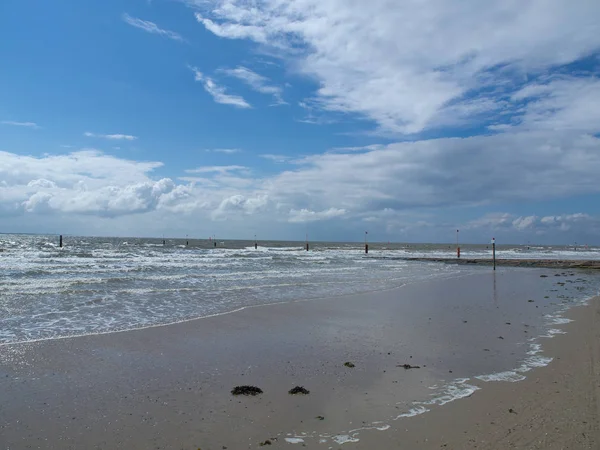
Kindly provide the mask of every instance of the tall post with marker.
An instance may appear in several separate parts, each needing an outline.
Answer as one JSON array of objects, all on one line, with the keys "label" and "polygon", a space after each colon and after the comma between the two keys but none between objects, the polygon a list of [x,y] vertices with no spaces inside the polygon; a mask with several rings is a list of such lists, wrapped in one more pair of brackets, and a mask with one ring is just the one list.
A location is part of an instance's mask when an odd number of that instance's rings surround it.
[{"label": "tall post with marker", "polygon": [[368,254],[368,243],[367,239],[368,235],[368,231],[365,231],[365,254]]},{"label": "tall post with marker", "polygon": [[495,238],[492,238],[492,242],[493,260],[493,270],[496,270],[496,249]]},{"label": "tall post with marker", "polygon": [[459,231],[457,228],[456,233],[456,240],[457,254],[457,258],[460,259],[460,254],[459,237]]},{"label": "tall post with marker", "polygon": [[305,240],[306,247],[306,251],[309,251],[308,233],[308,223],[306,223],[306,242]]}]

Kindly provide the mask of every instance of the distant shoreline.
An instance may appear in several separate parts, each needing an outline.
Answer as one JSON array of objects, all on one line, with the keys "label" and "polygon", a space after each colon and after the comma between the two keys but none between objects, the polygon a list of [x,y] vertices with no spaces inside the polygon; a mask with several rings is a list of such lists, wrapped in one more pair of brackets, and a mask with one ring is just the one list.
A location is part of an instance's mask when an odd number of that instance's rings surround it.
[{"label": "distant shoreline", "polygon": [[[589,269],[600,270],[600,260],[563,260],[541,259],[496,259],[496,266],[523,267],[550,268],[557,269]],[[408,261],[431,262],[435,262],[451,264],[466,265],[493,265],[493,259],[440,258],[432,257],[405,257],[400,259]]]}]

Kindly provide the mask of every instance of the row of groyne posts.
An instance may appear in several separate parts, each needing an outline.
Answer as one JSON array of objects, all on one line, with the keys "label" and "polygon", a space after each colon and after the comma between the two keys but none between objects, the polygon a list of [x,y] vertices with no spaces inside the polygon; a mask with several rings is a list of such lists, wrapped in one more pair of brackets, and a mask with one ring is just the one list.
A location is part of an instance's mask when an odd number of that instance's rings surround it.
[{"label": "row of groyne posts", "polygon": [[[492,248],[493,269],[494,270],[496,270],[496,245],[494,236],[491,240]],[[459,229],[457,229],[456,232],[456,241],[457,255],[457,259],[460,259],[461,255],[459,240]]]},{"label": "row of groyne posts", "polygon": [[[496,247],[495,238],[492,238],[491,242],[492,246],[493,264],[493,269],[496,270]],[[459,231],[457,228],[456,233],[456,243],[457,259],[460,259],[461,255],[460,245],[459,240]],[[368,231],[365,231],[365,239],[364,244],[365,254],[368,254],[369,250],[368,239]],[[63,235],[59,235],[59,247],[62,248],[63,246]],[[306,251],[309,251],[308,233],[307,232],[305,247]],[[254,245],[255,249],[258,249],[258,245],[256,235],[254,237],[255,242]],[[217,246],[216,238],[212,238],[214,247],[218,247]],[[188,236],[186,234],[186,246],[190,245],[189,244]],[[162,245],[166,245],[166,241],[163,237]]]}]

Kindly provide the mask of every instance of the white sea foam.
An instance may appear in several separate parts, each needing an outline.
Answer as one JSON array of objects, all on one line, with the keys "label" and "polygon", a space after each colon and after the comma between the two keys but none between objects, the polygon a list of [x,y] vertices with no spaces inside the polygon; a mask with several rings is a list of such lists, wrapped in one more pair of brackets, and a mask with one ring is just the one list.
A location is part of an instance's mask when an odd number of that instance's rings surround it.
[{"label": "white sea foam", "polygon": [[440,393],[436,393],[433,399],[423,402],[418,402],[414,404],[433,405],[437,405],[441,406],[453,401],[470,396],[480,388],[476,386],[468,384],[469,378],[463,378],[461,379],[457,379],[443,387]]},{"label": "white sea foam", "polygon": [[295,437],[287,437],[286,436],[285,441],[291,444],[299,444],[304,443],[304,439]]},{"label": "white sea foam", "polygon": [[518,382],[523,380],[526,378],[523,374],[528,372],[535,368],[547,366],[554,359],[540,355],[542,348],[538,342],[530,344],[531,349],[527,353],[528,357],[524,359],[521,365],[517,369],[506,371],[483,375],[475,376],[476,379],[486,382]]},{"label": "white sea foam", "polygon": [[475,378],[485,382],[499,381],[514,382],[523,381],[526,377],[520,374],[515,371],[506,371],[504,372],[495,373],[493,374],[476,376]]},{"label": "white sea foam", "polygon": [[539,355],[535,355],[537,356],[532,356],[525,359],[523,366],[531,368],[544,367],[551,363],[553,360],[553,358]]},{"label": "white sea foam", "polygon": [[416,406],[412,408],[407,412],[399,415],[394,419],[396,420],[402,418],[407,418],[416,416],[431,411],[423,406]]},{"label": "white sea foam", "polygon": [[542,348],[541,344],[537,343],[533,343],[529,345],[531,349],[527,352],[527,355],[532,355],[530,356],[536,355],[542,352]]},{"label": "white sea foam", "polygon": [[359,442],[359,439],[357,438],[353,435],[352,436],[347,434],[342,434],[331,437],[333,438],[331,439],[336,443],[340,445],[347,443],[354,443]]},{"label": "white sea foam", "polygon": [[552,317],[551,321],[550,323],[554,325],[560,325],[567,324],[573,321],[573,320],[563,317]]}]

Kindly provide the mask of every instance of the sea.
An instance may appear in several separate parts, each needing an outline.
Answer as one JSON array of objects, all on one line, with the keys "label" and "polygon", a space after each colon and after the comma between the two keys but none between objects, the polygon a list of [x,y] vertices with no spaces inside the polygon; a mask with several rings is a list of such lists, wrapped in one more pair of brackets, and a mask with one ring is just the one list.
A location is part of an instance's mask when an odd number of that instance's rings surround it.
[{"label": "sea", "polygon": [[[308,252],[304,242],[268,241],[93,237],[64,236],[63,248],[59,246],[59,237],[50,235],[6,235],[0,235],[0,345],[129,330],[178,322],[227,313],[253,306],[383,290],[425,280],[456,277],[480,268],[435,263],[407,261],[406,257],[453,257],[456,253],[455,245],[444,244],[369,243],[369,252],[365,253],[364,243],[310,242]],[[498,258],[580,259],[600,259],[600,247],[499,245],[496,253]],[[491,258],[491,245],[461,245],[462,258]],[[592,296],[598,291],[592,282],[579,297]]]}]

